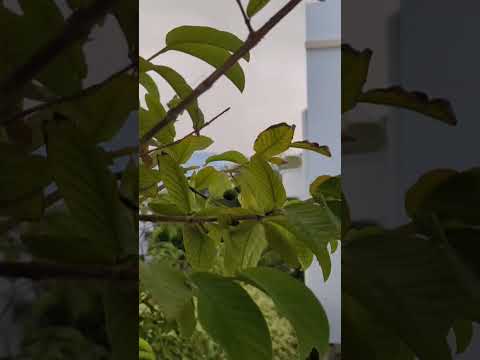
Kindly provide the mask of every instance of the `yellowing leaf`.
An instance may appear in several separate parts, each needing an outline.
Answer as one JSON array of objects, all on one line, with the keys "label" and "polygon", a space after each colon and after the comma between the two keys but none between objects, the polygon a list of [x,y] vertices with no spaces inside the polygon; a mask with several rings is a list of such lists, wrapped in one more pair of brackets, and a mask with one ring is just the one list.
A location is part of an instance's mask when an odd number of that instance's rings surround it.
[{"label": "yellowing leaf", "polygon": [[329,149],[328,146],[322,146],[317,143],[306,141],[300,141],[298,142],[294,142],[289,146],[292,148],[297,148],[312,151],[328,157],[332,157]]},{"label": "yellowing leaf", "polygon": [[228,151],[217,155],[213,155],[208,158],[207,157],[206,164],[217,161],[225,161],[232,162],[237,164],[242,165],[248,162],[248,159],[241,153],[237,151]]},{"label": "yellowing leaf", "polygon": [[254,147],[256,154],[266,159],[270,159],[272,157],[282,153],[288,149],[292,141],[295,129],[294,125],[290,126],[285,123],[279,123],[281,124],[274,125],[268,128],[258,135],[257,139],[255,140]]}]

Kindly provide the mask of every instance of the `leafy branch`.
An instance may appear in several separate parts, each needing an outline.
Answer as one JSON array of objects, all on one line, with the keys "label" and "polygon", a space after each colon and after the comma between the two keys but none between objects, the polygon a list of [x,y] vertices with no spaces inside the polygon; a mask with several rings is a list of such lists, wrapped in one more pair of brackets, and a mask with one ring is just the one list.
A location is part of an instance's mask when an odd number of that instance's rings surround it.
[{"label": "leafy branch", "polygon": [[[4,80],[0,84],[0,96],[4,99],[12,99],[51,62],[77,41],[85,37],[93,25],[99,21],[119,0],[97,0],[88,7],[82,8],[78,10],[68,18],[63,29],[50,41],[33,54],[26,63],[17,68]],[[4,104],[0,110],[2,112],[6,111]],[[10,101],[3,103],[8,105]]]},{"label": "leafy branch", "polygon": [[42,111],[50,108],[53,106],[77,100],[81,98],[89,95],[93,93],[103,87],[107,85],[113,80],[125,73],[133,69],[137,64],[137,62],[133,62],[114,73],[106,79],[74,94],[66,96],[55,98],[45,103],[40,104],[29,108],[18,113],[9,118],[0,121],[0,125],[3,125],[19,119],[24,118],[36,112]]},{"label": "leafy branch", "polygon": [[[139,220],[141,221],[155,223],[164,223],[193,224],[197,224],[217,222],[221,219],[217,216],[193,216],[187,215],[183,216],[175,215],[153,215],[145,214],[143,215],[139,215]],[[229,218],[233,221],[260,221],[267,217],[271,216],[269,215],[262,216],[264,215],[247,214],[247,215],[232,216]]]},{"label": "leafy branch", "polygon": [[149,154],[156,151],[160,150],[176,145],[180,143],[189,137],[199,133],[200,131],[204,129],[208,126],[210,125],[226,113],[232,108],[228,107],[201,126],[199,129],[195,130],[192,131],[183,137],[177,140],[167,144],[161,145],[157,147],[150,149],[142,154],[142,155]]},{"label": "leafy branch", "polygon": [[231,55],[225,63],[204,80],[186,97],[177,105],[169,110],[160,122],[155,125],[148,131],[144,134],[140,140],[141,145],[145,144],[149,141],[159,132],[167,126],[174,122],[183,111],[193,102],[208,90],[231,68],[252,49],[286,16],[303,0],[291,0],[274,15],[259,29],[250,33],[243,45],[235,52]]}]

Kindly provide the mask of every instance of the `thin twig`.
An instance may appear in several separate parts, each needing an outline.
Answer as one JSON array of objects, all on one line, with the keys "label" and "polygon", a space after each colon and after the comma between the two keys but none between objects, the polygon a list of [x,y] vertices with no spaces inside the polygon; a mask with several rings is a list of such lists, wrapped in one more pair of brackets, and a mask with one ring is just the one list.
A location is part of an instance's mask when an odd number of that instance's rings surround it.
[{"label": "thin twig", "polygon": [[250,33],[253,33],[254,31],[253,27],[252,27],[250,19],[248,16],[242,3],[241,0],[236,0],[237,3],[239,7],[243,17],[246,25]]},{"label": "thin twig", "polygon": [[62,97],[57,98],[41,104],[34,106],[15,114],[10,118],[6,118],[6,120],[0,120],[0,125],[2,125],[25,117],[39,111],[45,110],[53,106],[68,102],[70,102],[89,95],[106,85],[116,78],[134,68],[137,63],[133,62],[113,74],[103,81],[95,84],[74,94]]},{"label": "thin twig", "polygon": [[62,53],[72,46],[76,42],[87,36],[91,28],[102,18],[106,15],[109,10],[119,2],[119,0],[97,0],[88,7],[77,10],[66,20],[65,25],[57,35],[50,41],[33,53],[26,63],[22,64],[17,68],[4,80],[0,82],[0,96],[4,104],[0,110],[0,115],[10,104],[10,100],[15,98],[22,89]]},{"label": "thin twig", "polygon": [[[219,218],[215,216],[184,216],[162,215],[139,215],[139,221],[155,223],[177,223],[200,224],[205,223],[218,222]],[[249,214],[249,215],[236,216],[232,216],[232,220],[241,221],[260,221],[267,216]]]},{"label": "thin twig", "polygon": [[161,145],[152,149],[151,149],[143,154],[141,155],[149,154],[153,152],[167,148],[175,145],[180,143],[190,136],[194,135],[198,132],[202,130],[211,124],[231,109],[232,108],[228,107],[220,113],[204,124],[198,129],[192,131],[182,138],[168,144]]},{"label": "thin twig", "polygon": [[176,106],[170,109],[162,120],[142,136],[140,143],[145,144],[151,139],[160,131],[171,123],[175,121],[178,117],[191,103],[197,99],[214,85],[216,81],[220,78],[263,39],[274,27],[298,5],[303,0],[291,0],[283,7],[258,30],[250,33],[243,45],[228,58],[226,62],[203,81],[185,98]]}]

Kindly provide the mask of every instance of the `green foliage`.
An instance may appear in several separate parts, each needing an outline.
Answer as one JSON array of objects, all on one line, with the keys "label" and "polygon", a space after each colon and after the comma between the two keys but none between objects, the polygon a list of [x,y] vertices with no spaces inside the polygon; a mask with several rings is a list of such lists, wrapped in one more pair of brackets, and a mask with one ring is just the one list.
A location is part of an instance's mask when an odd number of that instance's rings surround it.
[{"label": "green foliage", "polygon": [[[407,191],[405,204],[410,223],[390,230],[372,227],[352,228],[347,214],[342,214],[343,249],[342,254],[342,315],[343,351],[347,357],[391,359],[393,353],[398,360],[423,359],[452,359],[452,353],[446,338],[453,329],[457,342],[457,352],[464,352],[471,340],[472,322],[477,322],[480,317],[478,306],[480,299],[479,287],[480,273],[472,254],[478,252],[478,231],[479,170],[475,168],[462,172],[445,169],[435,169],[424,175]],[[342,112],[351,111],[359,102],[394,106],[424,114],[450,125],[456,124],[455,114],[446,100],[430,99],[422,93],[408,92],[397,86],[386,89],[377,89],[363,92],[371,56],[370,50],[359,52],[345,45],[342,49]],[[331,197],[332,189],[338,194],[338,185],[326,176],[313,183],[310,190],[315,199],[323,201],[334,212],[329,202],[338,196]]]}]

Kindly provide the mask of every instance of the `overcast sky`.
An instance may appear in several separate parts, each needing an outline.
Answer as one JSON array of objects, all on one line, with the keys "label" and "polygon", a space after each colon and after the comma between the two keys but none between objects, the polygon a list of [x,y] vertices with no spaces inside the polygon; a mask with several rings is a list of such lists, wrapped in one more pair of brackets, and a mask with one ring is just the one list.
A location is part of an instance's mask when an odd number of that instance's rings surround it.
[{"label": "overcast sky", "polygon": [[[246,77],[246,85],[243,95],[226,79],[221,79],[216,86],[200,98],[199,102],[207,120],[228,106],[232,107],[229,113],[205,130],[204,134],[213,137],[216,143],[208,150],[217,152],[232,149],[250,153],[256,134],[270,125],[280,122],[285,122],[297,125],[297,137],[301,139],[301,114],[306,106],[305,21],[305,11],[303,2],[265,38],[263,42],[254,49],[249,63],[242,62]],[[186,25],[205,25],[232,32],[244,39],[247,32],[235,0],[140,0],[140,54],[146,58],[163,47],[166,33],[177,26]],[[213,69],[209,65],[183,54],[167,54],[155,59],[156,63],[172,66],[183,75],[193,87],[206,77]],[[254,24],[257,28],[287,1],[285,0],[273,0],[254,20]],[[170,99],[173,93],[158,77],[158,82],[163,100]],[[191,124],[186,116],[177,127],[179,134],[191,130]]]}]

